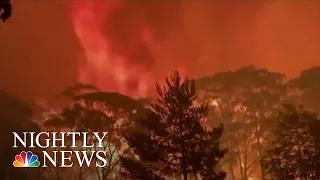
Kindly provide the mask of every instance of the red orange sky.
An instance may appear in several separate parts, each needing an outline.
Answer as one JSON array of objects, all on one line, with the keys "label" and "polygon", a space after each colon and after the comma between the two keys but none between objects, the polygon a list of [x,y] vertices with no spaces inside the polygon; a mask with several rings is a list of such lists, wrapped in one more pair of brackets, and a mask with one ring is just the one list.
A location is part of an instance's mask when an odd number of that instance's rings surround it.
[{"label": "red orange sky", "polygon": [[[291,77],[296,76],[303,69],[313,66],[320,66],[320,22],[320,1],[297,0],[293,1],[219,1],[166,1],[147,1],[149,2],[126,1],[106,13],[100,4],[101,11],[93,11],[101,18],[107,18],[101,25],[99,30],[103,36],[107,38],[109,51],[112,56],[114,62],[119,62],[115,57],[128,59],[126,63],[138,67],[126,69],[131,71],[142,66],[152,79],[161,79],[175,69],[181,68],[191,76],[209,75],[219,71],[232,69],[250,64],[276,71],[280,71]],[[14,11],[12,19],[6,23],[0,25],[1,47],[0,59],[0,89],[5,90],[24,97],[32,98],[36,97],[47,98],[52,97],[66,85],[70,85],[78,80],[80,67],[93,65],[85,64],[88,60],[83,44],[75,32],[72,4],[72,0],[26,0],[22,1],[14,1]],[[91,30],[95,28],[88,22],[83,21],[84,25]],[[102,0],[92,0],[92,2],[103,4]],[[146,43],[145,38],[152,39],[152,43]],[[131,74],[132,78],[138,78],[141,76]],[[145,36],[141,36],[142,32],[150,32]],[[110,80],[109,85],[115,86]]]}]

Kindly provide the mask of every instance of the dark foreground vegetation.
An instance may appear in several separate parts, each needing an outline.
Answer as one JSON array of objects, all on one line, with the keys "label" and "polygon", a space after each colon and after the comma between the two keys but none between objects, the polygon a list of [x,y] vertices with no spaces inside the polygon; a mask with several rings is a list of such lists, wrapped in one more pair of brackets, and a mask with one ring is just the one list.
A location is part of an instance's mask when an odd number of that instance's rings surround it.
[{"label": "dark foreground vegetation", "polygon": [[[49,113],[45,116],[39,116],[37,107],[33,107],[5,93],[0,94],[0,117],[2,125],[1,133],[0,164],[0,179],[9,180],[26,180],[30,179],[47,180],[155,180],[169,179],[201,180],[220,180],[224,179],[237,180],[292,180],[296,179],[305,180],[315,180],[320,179],[320,120],[317,113],[320,109],[320,68],[316,67],[303,71],[297,79],[287,80],[283,74],[253,67],[246,67],[234,71],[217,73],[210,77],[205,77],[194,81],[180,76],[177,72],[167,79],[164,86],[156,85],[158,95],[156,100],[135,100],[120,94],[100,91],[93,86],[84,84],[78,84],[67,88],[60,96],[69,99],[70,104],[58,111]],[[12,164],[15,155],[19,153],[22,149],[12,149],[12,131],[20,132],[25,131],[88,131],[109,132],[108,136],[103,148],[107,152],[108,164],[105,168],[88,167],[56,168],[52,167],[44,168],[13,168]],[[38,149],[31,150],[36,154]]]},{"label": "dark foreground vegetation", "polygon": [[0,0],[0,18],[4,23],[7,20],[11,18],[12,11],[12,7],[11,0]]}]

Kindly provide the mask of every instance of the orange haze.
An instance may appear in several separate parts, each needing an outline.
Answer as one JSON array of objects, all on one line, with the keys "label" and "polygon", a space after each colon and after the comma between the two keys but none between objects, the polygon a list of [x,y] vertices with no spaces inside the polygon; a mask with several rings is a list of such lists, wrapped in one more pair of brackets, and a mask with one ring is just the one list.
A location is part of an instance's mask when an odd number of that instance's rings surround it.
[{"label": "orange haze", "polygon": [[155,80],[163,79],[169,73],[176,69],[180,69],[187,74],[193,77],[213,74],[214,72],[237,68],[245,65],[252,64],[275,71],[280,71],[291,77],[295,76],[303,69],[313,66],[320,65],[320,22],[320,1],[230,1],[156,1],[125,1],[121,2],[102,0],[65,1],[51,0],[24,0],[14,2],[14,11],[12,19],[6,23],[0,25],[1,46],[0,77],[0,90],[5,90],[26,98],[41,98],[50,99],[66,85],[70,85],[78,80],[91,82],[103,89],[123,92],[132,96],[143,96],[152,90]]}]

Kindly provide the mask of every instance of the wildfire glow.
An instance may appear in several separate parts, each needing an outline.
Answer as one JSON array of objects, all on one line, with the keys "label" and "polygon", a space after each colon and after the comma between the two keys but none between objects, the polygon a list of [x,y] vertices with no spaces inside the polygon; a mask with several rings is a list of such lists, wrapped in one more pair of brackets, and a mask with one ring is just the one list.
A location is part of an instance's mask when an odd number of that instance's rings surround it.
[{"label": "wildfire glow", "polygon": [[[116,7],[121,7],[121,3],[113,1],[95,1],[85,0],[83,1],[78,1],[72,2],[72,17],[74,32],[79,40],[84,51],[86,59],[85,63],[79,67],[78,81],[83,82],[95,84],[100,89],[107,91],[115,91],[134,97],[143,97],[147,95],[150,79],[150,74],[146,67],[142,65],[138,65],[132,62],[122,54],[114,54],[110,51],[112,44],[108,39],[103,32],[103,27],[106,22],[111,10]],[[152,48],[153,43],[152,38],[152,33],[148,29],[146,25],[143,25],[147,28],[142,28],[143,30],[140,35],[140,43],[144,43]],[[134,52],[134,47],[127,47],[132,48]]]}]

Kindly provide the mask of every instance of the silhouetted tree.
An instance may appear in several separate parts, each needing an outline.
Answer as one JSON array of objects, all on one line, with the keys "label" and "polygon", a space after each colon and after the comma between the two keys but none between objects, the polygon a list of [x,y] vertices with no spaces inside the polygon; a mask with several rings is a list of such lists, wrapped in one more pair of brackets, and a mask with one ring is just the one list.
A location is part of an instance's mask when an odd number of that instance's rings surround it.
[{"label": "silhouetted tree", "polygon": [[290,99],[294,100],[293,102],[297,104],[302,104],[307,108],[313,111],[320,112],[320,80],[319,82],[320,76],[320,67],[315,67],[308,69],[301,72],[299,77],[293,79],[287,83],[287,87],[290,94]]},{"label": "silhouetted tree", "polygon": [[[101,168],[100,167],[94,168],[78,168],[76,174],[78,180],[83,179],[90,171],[92,176],[95,172],[98,180],[117,179],[120,157],[126,154],[128,148],[123,144],[123,135],[129,131],[131,124],[129,120],[134,117],[139,117],[144,110],[144,106],[135,100],[127,96],[118,93],[108,92],[102,92],[93,86],[91,85],[78,83],[73,86],[67,87],[61,95],[65,95],[71,98],[72,102],[69,106],[65,107],[62,112],[54,116],[44,124],[47,127],[51,127],[56,128],[68,128],[64,131],[70,131],[74,130],[88,132],[109,132],[103,143],[103,148],[94,148],[95,151],[100,150],[106,151],[106,157],[108,161],[108,166]],[[61,177],[61,174],[58,168],[54,168],[58,171],[57,176]],[[86,140],[97,141],[95,138],[89,138]],[[88,149],[76,149],[80,151]],[[94,142],[90,142],[87,144],[91,144]]]},{"label": "silhouetted tree", "polygon": [[4,21],[9,20],[7,19],[11,18],[12,10],[11,0],[0,0],[0,19],[2,19]]},{"label": "silhouetted tree", "polygon": [[[9,180],[21,179],[21,177],[28,179],[31,172],[34,174],[33,179],[39,179],[40,173],[40,168],[34,171],[25,171],[20,169],[14,168],[12,164],[14,160],[15,155],[19,154],[23,150],[27,150],[23,148],[12,148],[13,144],[13,136],[12,132],[16,132],[18,133],[23,132],[38,131],[39,129],[37,125],[32,122],[32,115],[31,110],[26,103],[12,96],[5,93],[0,93],[0,113],[1,129],[0,134],[1,138],[0,159],[0,179]],[[31,151],[35,152],[35,148]]]},{"label": "silhouetted tree", "polygon": [[270,177],[270,179],[285,180],[291,179],[310,180],[320,179],[320,163],[319,154],[320,136],[319,134],[320,120],[318,115],[313,113],[308,112],[302,109],[298,109],[291,105],[286,105],[280,113],[277,119],[277,127],[274,132],[274,139],[262,161],[263,166]]},{"label": "silhouetted tree", "polygon": [[219,180],[225,178],[225,173],[218,170],[218,163],[227,151],[225,149],[221,149],[219,140],[223,130],[222,126],[210,129],[206,129],[203,124],[207,117],[208,113],[208,106],[202,104],[198,105],[195,101],[197,97],[194,81],[186,79],[182,80],[178,72],[175,72],[170,79],[166,77],[166,86],[160,87],[157,83],[158,103],[151,105],[150,111],[145,118],[141,118],[136,121],[137,129],[126,137],[129,145],[133,151],[133,157],[125,156],[121,161],[124,168],[123,175],[126,179],[145,180],[143,179],[158,180],[167,177],[174,177],[186,180],[193,176],[200,176],[205,180]]},{"label": "silhouetted tree", "polygon": [[[284,77],[281,73],[271,72],[266,69],[260,69],[252,66],[248,66],[234,71],[222,72],[215,74],[214,76],[201,78],[197,81],[197,85],[202,95],[200,99],[211,104],[211,116],[219,117],[213,120],[220,119],[225,127],[222,143],[228,147],[228,153],[223,163],[230,173],[230,175],[233,180],[237,179],[235,172],[236,167],[240,169],[240,175],[242,180],[247,180],[252,174],[255,168],[259,163],[260,158],[267,141],[272,123],[273,112],[277,107],[283,95],[285,95],[285,89],[283,85],[283,81]],[[261,177],[265,176],[261,167]]]}]

